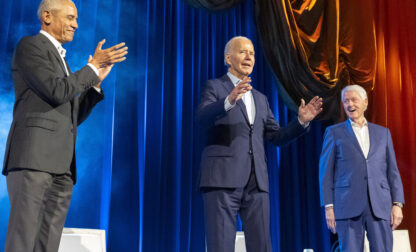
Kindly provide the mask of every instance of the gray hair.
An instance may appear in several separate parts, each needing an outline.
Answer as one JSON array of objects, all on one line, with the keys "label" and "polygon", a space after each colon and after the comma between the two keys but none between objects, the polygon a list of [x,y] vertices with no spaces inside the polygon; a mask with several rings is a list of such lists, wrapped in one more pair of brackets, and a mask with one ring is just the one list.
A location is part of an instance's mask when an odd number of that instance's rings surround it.
[{"label": "gray hair", "polygon": [[63,2],[69,2],[73,3],[73,1],[71,0],[42,0],[38,7],[37,14],[40,21],[42,21],[42,16],[43,12],[48,11],[57,10]]},{"label": "gray hair", "polygon": [[225,66],[229,66],[227,62],[226,61],[226,56],[230,51],[233,44],[235,40],[244,39],[250,41],[252,44],[252,42],[249,38],[242,36],[236,36],[232,38],[226,43],[224,51],[224,62]]},{"label": "gray hair", "polygon": [[363,99],[368,99],[367,94],[364,88],[360,86],[355,84],[356,85],[349,85],[343,88],[341,92],[341,98],[342,102],[344,101],[344,97],[346,92],[353,91],[357,92],[361,97]]}]

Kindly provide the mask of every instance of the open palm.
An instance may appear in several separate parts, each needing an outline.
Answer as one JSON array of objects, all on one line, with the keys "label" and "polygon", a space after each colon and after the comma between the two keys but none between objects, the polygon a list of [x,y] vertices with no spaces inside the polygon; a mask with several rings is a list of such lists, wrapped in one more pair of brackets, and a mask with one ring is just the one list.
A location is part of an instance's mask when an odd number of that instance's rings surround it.
[{"label": "open palm", "polygon": [[322,98],[315,96],[315,97],[311,99],[309,103],[305,105],[305,100],[301,98],[301,105],[299,106],[298,113],[299,120],[304,123],[307,123],[313,120],[322,110]]}]

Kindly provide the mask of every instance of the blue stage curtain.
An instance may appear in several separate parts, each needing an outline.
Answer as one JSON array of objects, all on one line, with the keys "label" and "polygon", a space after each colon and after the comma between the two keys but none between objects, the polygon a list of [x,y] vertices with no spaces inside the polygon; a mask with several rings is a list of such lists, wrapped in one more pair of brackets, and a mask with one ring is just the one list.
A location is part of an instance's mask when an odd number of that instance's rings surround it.
[{"label": "blue stage curtain", "polygon": [[[83,0],[75,0],[79,13],[79,28],[72,43],[66,45],[69,64],[74,72],[85,65],[89,54],[93,54],[97,42],[103,38],[108,39],[104,47],[123,41],[127,43],[129,50],[128,60],[116,66],[103,84],[105,99],[95,109],[88,120],[79,129],[77,148],[78,179],[66,224],[67,227],[98,228],[107,230],[107,251],[158,251],[163,252],[204,251],[205,241],[202,202],[197,183],[203,135],[195,120],[195,112],[205,80],[223,75],[226,71],[223,62],[224,45],[232,36],[243,35],[252,39],[256,52],[256,66],[252,75],[253,86],[267,95],[273,110],[283,126],[296,117],[283,103],[278,94],[277,83],[265,60],[254,22],[253,1],[247,1],[232,10],[213,14],[193,8],[181,0]],[[307,247],[320,251],[330,251],[329,234],[325,227],[324,216],[319,204],[318,177],[318,160],[321,146],[324,123],[313,122],[311,131],[297,142],[286,147],[278,148],[268,145],[267,152],[271,186],[271,226],[274,251],[300,251]],[[15,45],[22,36],[36,34],[40,28],[36,15],[36,8],[40,1],[27,0],[1,1],[0,8],[0,140],[0,151],[4,153],[5,142],[11,121],[13,100],[13,86],[10,73],[10,62]],[[5,179],[2,175],[0,181],[0,249],[4,246],[9,208]]]},{"label": "blue stage curtain", "polygon": [[[345,1],[339,0],[330,1],[322,0],[313,1],[295,0],[251,0],[255,2],[256,24],[265,53],[267,59],[275,75],[279,78],[281,87],[281,96],[293,111],[297,111],[297,107],[301,98],[308,101],[317,95],[323,97],[323,110],[317,119],[324,120],[341,121],[346,119],[340,105],[340,92],[343,87],[352,83],[362,85],[369,93],[374,88],[376,68],[376,42],[374,22],[374,14],[375,10],[371,1],[349,0]],[[224,11],[239,4],[240,0],[186,0],[190,5],[212,11]]]}]

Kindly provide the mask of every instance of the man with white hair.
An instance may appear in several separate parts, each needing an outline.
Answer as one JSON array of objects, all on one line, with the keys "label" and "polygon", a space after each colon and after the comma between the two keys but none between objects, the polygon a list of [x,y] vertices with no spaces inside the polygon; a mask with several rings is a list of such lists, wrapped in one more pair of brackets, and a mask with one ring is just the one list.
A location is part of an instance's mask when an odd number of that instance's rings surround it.
[{"label": "man with white hair", "polygon": [[77,10],[72,0],[44,0],[39,4],[38,15],[41,25],[41,30],[39,34],[22,38],[15,51],[11,65],[15,91],[15,100],[12,123],[7,142],[3,170],[6,179],[11,208],[4,252],[27,252],[31,251],[56,252],[58,249],[62,231],[72,195],[73,185],[76,181],[75,146],[77,126],[86,119],[95,105],[104,98],[100,85],[110,72],[113,64],[124,61],[127,50],[123,42],[103,51],[102,46],[105,40],[99,42],[94,55],[89,57],[88,64],[78,71],[72,73],[65,59],[65,51],[62,44],[72,41],[77,25]]},{"label": "man with white hair", "polygon": [[236,215],[240,213],[244,231],[247,252],[271,252],[270,227],[269,186],[267,165],[265,159],[264,138],[277,145],[284,145],[306,132],[310,121],[321,112],[322,99],[316,96],[306,105],[302,98],[298,113],[298,118],[294,120],[285,128],[279,126],[269,106],[266,96],[252,88],[250,75],[253,69],[255,60],[253,43],[247,38],[243,37],[234,37],[226,44],[224,55],[225,62],[228,67],[228,73],[220,78],[207,81],[198,110],[198,119],[201,125],[205,127],[207,142],[202,154],[201,167],[200,187],[203,193],[205,216],[205,224],[207,248],[207,252],[225,252],[234,251],[236,231]]},{"label": "man with white hair", "polygon": [[342,252],[352,252],[363,251],[364,245],[364,234],[366,230],[371,251],[384,252],[391,252],[393,245],[392,230],[396,229],[403,219],[402,210],[404,202],[404,196],[402,184],[395,157],[391,135],[387,128],[367,122],[364,116],[368,103],[366,91],[361,86],[351,85],[344,88],[341,93],[344,110],[349,119],[345,122],[334,125],[326,129],[319,166],[321,204],[325,209],[326,220],[328,228],[334,233],[338,233],[339,243]]}]

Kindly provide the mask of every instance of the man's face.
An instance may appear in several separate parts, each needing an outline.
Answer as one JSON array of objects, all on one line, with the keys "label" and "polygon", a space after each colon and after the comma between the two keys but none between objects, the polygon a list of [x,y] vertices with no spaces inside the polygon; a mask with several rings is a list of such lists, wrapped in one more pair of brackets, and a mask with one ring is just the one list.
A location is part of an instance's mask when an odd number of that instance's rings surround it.
[{"label": "man's face", "polygon": [[62,2],[57,10],[52,10],[47,16],[45,20],[49,23],[47,31],[49,33],[62,44],[72,41],[75,31],[78,27],[77,20],[78,16],[77,15],[77,10],[74,4],[68,1]]},{"label": "man's face", "polygon": [[250,74],[253,70],[255,62],[255,55],[254,48],[252,44],[249,40],[245,39],[236,39],[232,44],[230,50],[226,55],[226,61],[229,66],[229,71],[237,77],[241,79]]},{"label": "man's face", "polygon": [[366,110],[368,103],[368,99],[364,99],[360,96],[358,92],[354,91],[349,91],[345,92],[344,97],[343,104],[345,112],[350,119],[354,121],[361,119],[364,115],[364,111]]}]

